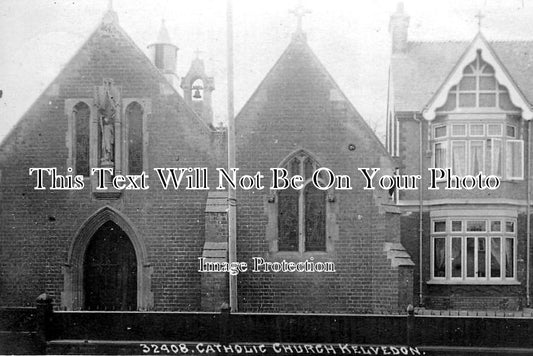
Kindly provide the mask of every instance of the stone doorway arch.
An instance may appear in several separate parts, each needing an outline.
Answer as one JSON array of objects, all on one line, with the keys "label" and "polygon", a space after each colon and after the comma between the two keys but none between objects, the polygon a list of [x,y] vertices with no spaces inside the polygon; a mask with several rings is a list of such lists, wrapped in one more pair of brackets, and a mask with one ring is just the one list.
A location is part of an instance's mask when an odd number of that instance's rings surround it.
[{"label": "stone doorway arch", "polygon": [[92,238],[105,223],[112,222],[118,226],[128,237],[134,249],[137,266],[137,306],[136,310],[151,310],[153,307],[153,294],[151,291],[151,280],[152,268],[148,262],[146,247],[140,236],[135,230],[129,220],[118,211],[108,206],[98,210],[84,222],[78,230],[69,249],[68,260],[63,269],[64,277],[64,290],[61,294],[61,307],[68,310],[79,310],[83,309],[85,304],[84,277],[84,264],[85,254]]}]

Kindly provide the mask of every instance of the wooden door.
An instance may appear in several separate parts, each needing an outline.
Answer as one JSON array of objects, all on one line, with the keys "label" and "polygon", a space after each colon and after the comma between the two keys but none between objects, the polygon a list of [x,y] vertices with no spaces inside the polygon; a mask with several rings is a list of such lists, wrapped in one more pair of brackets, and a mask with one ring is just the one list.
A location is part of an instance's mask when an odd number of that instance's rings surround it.
[{"label": "wooden door", "polygon": [[84,284],[85,310],[137,310],[137,266],[134,248],[126,233],[116,224],[110,221],[103,225],[93,236],[86,250],[84,262]]}]

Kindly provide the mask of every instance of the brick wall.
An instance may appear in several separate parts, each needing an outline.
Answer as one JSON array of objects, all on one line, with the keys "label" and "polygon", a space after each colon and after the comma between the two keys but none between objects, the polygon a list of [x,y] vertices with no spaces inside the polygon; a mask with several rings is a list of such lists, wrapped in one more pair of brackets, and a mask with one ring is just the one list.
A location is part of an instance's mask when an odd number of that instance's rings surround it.
[{"label": "brick wall", "polygon": [[[272,213],[271,204],[270,179],[265,180],[266,189],[261,191],[239,191],[238,196],[238,261],[250,261],[254,256],[273,261],[301,261],[313,256],[317,260],[335,262],[336,273],[243,273],[238,276],[239,294],[239,311],[374,312],[380,310],[396,310],[398,303],[398,268],[394,269],[383,250],[385,241],[399,241],[399,221],[380,211],[379,203],[388,199],[382,193],[362,190],[362,175],[357,171],[357,167],[382,167],[390,170],[392,165],[382,146],[359,115],[342,96],[336,86],[305,44],[297,41],[292,43],[237,117],[237,164],[242,170],[242,174],[254,174],[259,170],[269,177],[269,168],[276,167],[292,152],[302,149],[316,156],[320,165],[331,169],[338,174],[346,174],[352,177],[353,190],[334,192],[335,200],[330,206],[336,213],[335,219],[338,226],[338,236],[331,235],[327,237],[332,240],[332,251],[319,253],[273,253],[266,235]],[[350,144],[356,145],[355,151],[348,150]]]},{"label": "brick wall", "polygon": [[[4,143],[0,155],[0,168],[2,172],[0,212],[0,300],[2,305],[18,306],[31,304],[37,295],[47,291],[59,307],[64,278],[62,268],[67,262],[69,249],[81,225],[102,206],[110,206],[127,219],[146,247],[149,265],[153,269],[151,290],[154,295],[154,308],[160,310],[198,310],[200,306],[200,277],[197,271],[197,257],[201,255],[204,231],[204,211],[207,192],[201,191],[164,191],[157,180],[153,167],[215,166],[215,160],[209,152],[211,142],[216,142],[212,134],[184,104],[183,100],[169,88],[164,79],[144,55],[119,28],[107,25],[99,28],[85,44],[61,73],[24,116]],[[148,141],[147,159],[150,190],[144,191],[126,191],[116,200],[97,199],[92,195],[89,180],[82,191],[38,191],[33,189],[35,178],[28,175],[28,167],[57,167],[59,173],[66,174],[68,151],[66,139],[68,124],[64,106],[65,100],[76,98],[92,98],[95,86],[101,86],[104,78],[111,78],[122,91],[122,98],[146,98],[151,101],[152,111],[146,126]]]}]

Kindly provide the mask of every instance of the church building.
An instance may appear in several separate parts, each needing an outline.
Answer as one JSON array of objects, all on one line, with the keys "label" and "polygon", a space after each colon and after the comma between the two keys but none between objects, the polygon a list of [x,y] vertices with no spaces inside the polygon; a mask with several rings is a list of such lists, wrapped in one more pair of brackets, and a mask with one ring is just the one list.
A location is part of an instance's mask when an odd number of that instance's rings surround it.
[{"label": "church building", "polygon": [[[111,310],[214,311],[228,300],[228,272],[201,271],[200,261],[222,264],[228,261],[228,191],[214,189],[218,184],[217,168],[227,167],[227,131],[212,126],[215,79],[207,75],[203,61],[197,56],[183,78],[176,73],[177,49],[163,23],[157,41],[148,47],[149,58],[120,27],[117,14],[110,8],[94,32],[13,129],[0,146],[0,302],[1,306],[30,306],[37,295],[46,292],[59,310]],[[235,118],[237,175],[264,173],[264,189],[237,189],[237,261],[262,263],[261,271],[241,271],[237,276],[238,311],[248,312],[296,312],[367,313],[403,311],[412,301],[414,263],[401,242],[400,227],[407,228],[386,190],[364,190],[358,167],[375,167],[390,175],[397,165],[377,137],[337,85],[309,46],[298,12],[298,25],[287,48]],[[513,256],[512,265],[519,262],[517,238],[523,229],[524,217],[509,210],[493,218],[500,223],[499,246],[487,236],[486,247],[499,248],[501,261]],[[501,122],[500,151],[520,155],[525,127],[514,115]],[[157,178],[168,177],[172,168],[205,168],[210,174],[190,179],[198,187],[208,185],[210,189],[175,189],[170,178],[166,189]],[[286,169],[288,179],[301,176],[300,189],[271,189],[271,168]],[[510,270],[501,262],[499,282],[512,289],[521,267]],[[510,105],[517,104],[509,80],[494,89]],[[334,180],[330,172],[351,177],[350,189],[340,189],[335,185],[321,190]],[[281,271],[276,268],[288,262],[311,269],[304,271]],[[446,215],[434,216],[436,226],[452,223]],[[514,165],[509,174],[515,178],[525,173]],[[492,61],[483,54],[474,61]],[[505,135],[511,126],[515,130],[512,138]],[[468,227],[470,218],[460,222]],[[480,45],[489,46],[480,38]]]}]

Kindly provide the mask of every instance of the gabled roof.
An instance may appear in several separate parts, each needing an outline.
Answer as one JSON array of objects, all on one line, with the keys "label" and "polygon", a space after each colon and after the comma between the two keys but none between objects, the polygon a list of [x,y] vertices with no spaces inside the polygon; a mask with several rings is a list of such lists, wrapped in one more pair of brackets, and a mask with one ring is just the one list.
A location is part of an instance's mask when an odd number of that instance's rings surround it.
[{"label": "gabled roof", "polygon": [[[331,101],[344,103],[346,110],[352,115],[349,115],[352,122],[357,122],[358,126],[366,136],[371,138],[380,149],[382,154],[388,154],[383,144],[365,120],[342,91],[331,75],[318,58],[308,44],[305,33],[301,32],[295,32],[290,43],[264,78],[251,96],[236,116],[236,121],[243,120],[252,120],[253,118],[247,115],[248,111],[256,106],[256,102],[264,102],[264,97],[271,87],[277,87],[282,92],[290,92],[295,84],[291,81],[302,81],[303,73],[314,73],[313,79],[309,78],[309,82],[304,81],[306,85],[317,87],[323,85],[311,81],[319,79],[321,83],[326,83],[330,90],[328,94]],[[324,116],[324,121],[328,118]]]},{"label": "gabled roof", "polygon": [[[190,118],[200,129],[207,133],[212,131],[185,102],[185,101],[144,53],[121,27],[118,22],[117,14],[112,10],[108,10],[104,15],[101,20],[82,45],[63,67],[59,73],[43,92],[24,114],[0,143],[1,149],[15,142],[15,138],[31,117],[33,112],[44,102],[48,102],[48,96],[64,98],[64,94],[60,92],[52,95],[54,84],[69,84],[78,91],[78,97],[91,97],[94,86],[102,84],[101,79],[97,79],[103,75],[109,75],[106,71],[112,72],[118,76],[122,73],[126,73],[130,76],[149,78],[150,85],[142,88],[147,94],[162,91],[161,87],[183,107],[187,113],[186,117]],[[73,76],[79,75],[80,67],[90,74],[80,76],[80,82],[71,83]],[[114,61],[113,56],[119,56],[118,52],[127,55]],[[111,49],[107,47],[107,43],[112,41],[113,45]],[[104,61],[108,61],[113,64],[106,67]],[[128,90],[129,86],[124,86],[123,90]],[[123,98],[130,93],[123,93]],[[132,88],[136,91],[140,88]]]},{"label": "gabled roof", "polygon": [[408,42],[407,49],[404,53],[399,53],[392,56],[391,65],[394,89],[394,111],[420,112],[430,105],[441,88],[444,89],[446,80],[453,76],[454,71],[461,70],[462,59],[467,59],[469,50],[475,51],[479,46],[485,46],[486,51],[492,53],[493,61],[489,63],[502,75],[507,75],[514,88],[507,88],[511,91],[515,89],[515,94],[520,96],[527,107],[531,108],[533,101],[533,52],[533,41],[501,41],[493,42],[487,41],[481,36],[477,36],[472,42]]}]

